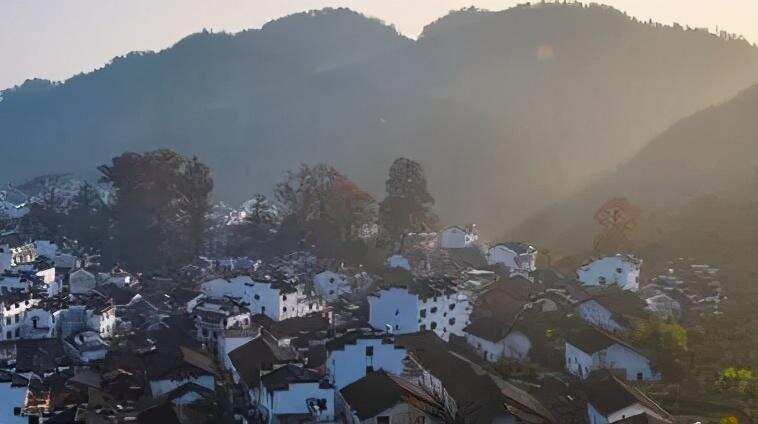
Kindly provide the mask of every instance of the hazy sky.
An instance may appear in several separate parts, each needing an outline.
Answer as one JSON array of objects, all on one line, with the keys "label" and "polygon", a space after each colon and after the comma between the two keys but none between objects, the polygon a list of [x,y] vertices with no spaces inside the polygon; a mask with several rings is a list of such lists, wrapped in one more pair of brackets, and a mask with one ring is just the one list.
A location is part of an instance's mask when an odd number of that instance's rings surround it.
[{"label": "hazy sky", "polygon": [[[235,31],[252,27],[257,28],[269,20],[295,12],[326,7],[346,6],[393,24],[407,36],[416,37],[424,25],[451,10],[473,5],[490,10],[500,10],[525,1],[492,0],[169,0],[0,0],[0,89],[20,83],[29,78],[36,77],[60,80],[101,66],[113,57],[135,50],[159,50],[171,45],[186,35],[204,29]],[[751,41],[758,41],[758,0],[608,0],[604,2],[645,20],[650,18],[663,23],[678,22],[698,27],[720,28],[743,35]]]}]

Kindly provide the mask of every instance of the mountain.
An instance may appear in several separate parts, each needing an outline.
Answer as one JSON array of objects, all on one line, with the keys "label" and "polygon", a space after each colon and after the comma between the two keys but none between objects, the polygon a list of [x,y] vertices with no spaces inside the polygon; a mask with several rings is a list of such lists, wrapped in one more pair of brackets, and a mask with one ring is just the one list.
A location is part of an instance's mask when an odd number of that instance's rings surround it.
[{"label": "mountain", "polygon": [[236,203],[258,192],[268,192],[284,171],[301,162],[327,161],[381,197],[388,167],[397,156],[410,156],[423,163],[443,221],[451,223],[479,222],[486,230],[501,232],[631,158],[647,141],[677,120],[729,97],[758,80],[758,49],[735,37],[712,35],[704,31],[639,22],[614,9],[598,5],[536,4],[495,12],[468,9],[455,12],[427,26],[417,42],[404,37],[390,27],[343,8],[296,14],[239,34],[194,34],[162,52],[139,52],[115,59],[102,69],[55,84],[37,80],[3,92],[0,107],[0,144],[13,147],[11,155],[0,155],[0,179],[22,180],[43,173],[88,171],[125,150],[146,150],[166,146],[198,157],[214,169],[218,198]]},{"label": "mountain", "polygon": [[599,229],[593,221],[594,211],[609,198],[624,197],[644,211],[641,224],[634,238],[638,248],[650,256],[650,250],[668,257],[694,257],[724,263],[739,263],[741,269],[757,269],[753,254],[758,248],[758,118],[758,84],[745,90],[729,101],[708,108],[679,121],[650,142],[646,147],[612,174],[583,190],[578,194],[537,214],[512,233],[511,237],[523,237],[528,234],[531,240],[565,253],[587,251]]}]

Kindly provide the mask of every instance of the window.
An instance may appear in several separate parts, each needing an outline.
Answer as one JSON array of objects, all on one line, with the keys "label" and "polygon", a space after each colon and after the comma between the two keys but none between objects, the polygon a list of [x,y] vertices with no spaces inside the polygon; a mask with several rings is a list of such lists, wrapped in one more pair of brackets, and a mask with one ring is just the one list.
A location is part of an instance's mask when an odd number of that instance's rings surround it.
[{"label": "window", "polygon": [[637,373],[636,377],[638,381],[642,381],[644,377],[642,372],[638,372],[640,373]]},{"label": "window", "polygon": [[399,330],[399,325],[396,324],[395,326],[395,330]]},{"label": "window", "polygon": [[366,374],[369,374],[374,372],[374,370],[373,366],[367,366],[366,369]]},{"label": "window", "polygon": [[454,310],[455,306],[455,304],[453,303],[449,305],[449,309],[450,311]]},{"label": "window", "polygon": [[430,324],[430,328],[433,330],[437,328],[437,324],[436,322],[433,322]]},{"label": "window", "polygon": [[623,273],[623,269],[621,268],[616,268],[616,273],[621,274]]},{"label": "window", "polygon": [[15,322],[15,323],[19,323],[20,319],[20,314],[15,314],[14,318]]},{"label": "window", "polygon": [[283,301],[286,301],[287,300],[287,296],[285,295],[283,295],[282,298]]},{"label": "window", "polygon": [[427,325],[423,324],[421,326],[420,324],[419,331],[426,331],[426,326]]},{"label": "window", "polygon": [[16,328],[15,332],[15,336],[17,339],[20,335],[20,328]]},{"label": "window", "polygon": [[287,307],[286,306],[282,308],[282,310],[283,312],[287,312]]},{"label": "window", "polygon": [[395,314],[393,315],[398,316],[399,314],[399,309],[396,309]]},{"label": "window", "polygon": [[450,326],[455,325],[456,321],[457,320],[453,317],[448,320]]},{"label": "window", "polygon": [[333,295],[334,294],[334,290],[329,290],[329,295]]},{"label": "window", "polygon": [[6,325],[10,325],[12,322],[12,318],[10,317],[6,317]]},{"label": "window", "polygon": [[425,318],[427,314],[426,313],[426,309],[421,309],[420,312],[420,316],[421,318]]},{"label": "window", "polygon": [[434,314],[435,313],[436,313],[438,309],[437,307],[433,307],[430,309],[430,313]]},{"label": "window", "polygon": [[606,278],[601,276],[601,277],[598,278],[598,281],[600,285],[605,285],[606,283]]},{"label": "window", "polygon": [[372,346],[366,346],[365,353],[366,351],[366,356],[373,356],[374,351],[374,347]]},{"label": "window", "polygon": [[6,335],[6,339],[12,339],[12,333],[11,331],[7,331]]},{"label": "window", "polygon": [[260,300],[260,296],[257,294],[255,294],[254,297],[255,300]]}]

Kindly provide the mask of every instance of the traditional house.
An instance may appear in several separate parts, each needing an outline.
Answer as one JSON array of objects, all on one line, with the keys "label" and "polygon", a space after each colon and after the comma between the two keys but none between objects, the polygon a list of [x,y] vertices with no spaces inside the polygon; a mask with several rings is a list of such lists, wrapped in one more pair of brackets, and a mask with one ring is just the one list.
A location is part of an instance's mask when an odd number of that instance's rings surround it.
[{"label": "traditional house", "polygon": [[440,248],[447,249],[455,249],[468,247],[478,240],[478,236],[473,226],[466,229],[456,226],[451,226],[442,230],[439,234],[439,238],[438,243]]},{"label": "traditional house", "polygon": [[650,398],[637,389],[627,384],[608,370],[600,370],[592,373],[585,381],[585,390],[588,399],[587,406],[587,419],[590,424],[601,424],[622,423],[629,424],[636,423],[640,424],[647,423],[672,423],[670,415]]},{"label": "traditional house", "polygon": [[27,311],[35,307],[41,300],[30,298],[30,295],[20,294],[7,294],[0,297],[0,311],[2,311],[2,322],[0,322],[1,329],[0,340],[12,340],[21,338],[21,330],[23,326],[22,322]]},{"label": "traditional house", "polygon": [[422,387],[414,382],[384,371],[378,371],[369,374],[341,389],[341,396],[344,401],[345,417],[345,422],[349,424],[378,424],[400,422],[433,424],[450,422],[452,419],[447,412],[444,405]]},{"label": "traditional house", "polygon": [[102,340],[97,332],[93,331],[84,331],[66,338],[62,340],[64,349],[70,356],[76,358],[79,362],[88,363],[95,361],[105,358],[109,346]]},{"label": "traditional house", "polygon": [[577,271],[579,281],[586,286],[598,286],[603,287],[615,285],[625,290],[638,291],[640,282],[640,271],[642,260],[629,255],[618,254],[614,256],[610,256],[598,259],[580,267]]},{"label": "traditional house", "polygon": [[355,330],[326,342],[327,357],[326,362],[327,373],[335,388],[340,389],[376,371],[382,370],[397,375],[401,374],[404,367],[403,362],[406,357],[406,350],[396,345],[392,336],[381,332]]},{"label": "traditional house", "polygon": [[516,272],[520,272],[529,273],[536,270],[536,266],[537,250],[533,247],[527,244],[518,242],[508,242],[494,245],[487,250],[487,263],[490,265],[499,265]]},{"label": "traditional house", "polygon": [[229,280],[221,279],[212,280],[202,284],[201,289],[206,296],[217,299],[226,297],[235,299],[239,302],[247,305],[251,312],[264,314],[275,320],[279,320],[306,315],[314,312],[323,310],[323,302],[306,289],[305,285],[281,280],[266,279],[254,280],[248,276],[238,276]]},{"label": "traditional house", "polygon": [[587,378],[592,371],[603,369],[620,370],[628,381],[655,381],[661,378],[660,374],[652,369],[650,360],[642,353],[627,343],[616,337],[599,329],[589,326],[568,336],[565,346],[565,357],[566,369],[571,373],[583,379]]},{"label": "traditional house", "polygon": [[232,374],[234,381],[240,383],[246,388],[251,399],[259,398],[260,383],[262,375],[273,370],[277,367],[287,364],[298,362],[298,352],[290,345],[290,339],[278,339],[266,331],[262,331],[260,336],[231,351],[228,355],[232,365]]},{"label": "traditional house", "polygon": [[646,318],[645,303],[636,294],[619,289],[609,289],[591,293],[590,297],[578,303],[575,308],[579,316],[587,323],[613,333],[625,333],[632,329],[632,320]]},{"label": "traditional house", "polygon": [[30,308],[23,313],[23,318],[19,327],[20,337],[24,339],[41,339],[54,337],[55,333],[55,324],[53,314],[48,310],[40,308]]},{"label": "traditional house", "polygon": [[97,279],[95,275],[83,269],[79,269],[70,273],[68,281],[69,281],[69,292],[72,294],[90,294],[97,286]]},{"label": "traditional house", "polygon": [[266,423],[278,423],[288,419],[303,422],[327,423],[335,421],[335,389],[317,373],[298,364],[286,364],[262,376],[259,389],[260,396],[256,399],[259,410],[265,418]]},{"label": "traditional house", "polygon": [[469,300],[467,295],[460,291],[451,281],[444,279],[417,280],[405,285],[399,285],[382,288],[369,295],[368,299],[370,311],[369,325],[376,330],[385,330],[398,334],[404,334],[427,330],[431,330],[447,341],[449,334],[462,335],[462,331],[469,322]]}]

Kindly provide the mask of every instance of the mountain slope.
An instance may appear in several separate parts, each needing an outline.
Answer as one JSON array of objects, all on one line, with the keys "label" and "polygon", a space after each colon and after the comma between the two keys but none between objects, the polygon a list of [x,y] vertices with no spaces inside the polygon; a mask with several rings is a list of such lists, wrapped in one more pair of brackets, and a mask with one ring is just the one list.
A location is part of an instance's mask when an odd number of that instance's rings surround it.
[{"label": "mountain slope", "polygon": [[[753,221],[758,215],[758,95],[758,84],[745,90],[730,101],[706,109],[680,121],[654,139],[632,159],[619,168],[617,172],[583,190],[577,195],[536,215],[513,232],[514,238],[530,235],[532,240],[565,252],[588,250],[598,229],[592,219],[595,209],[610,197],[625,197],[645,211],[641,228],[636,237],[637,245],[654,244],[677,245],[681,251],[694,250],[735,254],[737,250],[755,251],[743,248],[748,244],[758,248]],[[696,240],[695,235],[706,238]]]},{"label": "mountain slope", "polygon": [[427,27],[418,42],[404,38],[389,27],[344,9],[297,14],[236,35],[198,33],[159,53],[135,53],[115,60],[103,69],[52,86],[37,82],[4,92],[0,108],[0,144],[14,146],[12,154],[0,156],[0,179],[22,179],[43,173],[90,170],[122,151],[169,147],[198,156],[215,170],[218,197],[235,202],[271,188],[283,171],[301,162],[328,161],[380,196],[386,171],[394,157],[410,155],[424,164],[443,219],[455,223],[472,220],[492,231],[503,231],[632,156],[646,141],[676,120],[728,97],[758,80],[758,50],[743,41],[722,39],[703,32],[637,22],[620,12],[603,6],[538,5],[517,7],[503,12],[457,11]]}]

